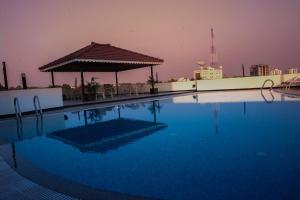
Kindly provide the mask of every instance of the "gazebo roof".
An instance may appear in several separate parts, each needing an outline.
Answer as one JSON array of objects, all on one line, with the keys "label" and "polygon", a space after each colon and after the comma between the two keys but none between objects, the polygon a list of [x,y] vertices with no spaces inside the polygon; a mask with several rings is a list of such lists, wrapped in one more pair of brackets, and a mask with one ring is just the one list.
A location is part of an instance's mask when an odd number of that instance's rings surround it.
[{"label": "gazebo roof", "polygon": [[66,72],[113,72],[122,71],[150,66],[157,65],[161,64],[164,60],[139,53],[113,46],[109,44],[100,44],[92,42],[91,44],[76,51],[39,68],[40,71],[47,72],[51,71]]}]

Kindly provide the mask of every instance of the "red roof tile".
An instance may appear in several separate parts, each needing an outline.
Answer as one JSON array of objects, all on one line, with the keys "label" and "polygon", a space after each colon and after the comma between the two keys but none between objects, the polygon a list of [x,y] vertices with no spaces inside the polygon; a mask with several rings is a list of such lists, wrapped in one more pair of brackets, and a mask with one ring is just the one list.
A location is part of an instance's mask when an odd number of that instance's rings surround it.
[{"label": "red roof tile", "polygon": [[[39,68],[42,71],[58,70],[56,69],[64,67],[65,70],[60,71],[68,71],[67,65],[71,65],[70,63],[82,62],[105,63],[109,63],[115,65],[119,63],[126,64],[126,68],[119,70],[125,70],[132,69],[127,65],[142,65],[139,67],[144,67],[145,64],[152,65],[156,65],[162,63],[163,61],[162,59],[156,58],[124,49],[118,47],[112,46],[109,44],[100,44],[92,42],[91,44],[74,52],[56,60],[50,63]],[[137,66],[133,66],[132,68],[138,68]],[[100,67],[98,71],[101,71]],[[93,65],[96,66],[96,64]],[[73,71],[75,70],[70,70]],[[96,70],[91,70],[94,71]]]}]

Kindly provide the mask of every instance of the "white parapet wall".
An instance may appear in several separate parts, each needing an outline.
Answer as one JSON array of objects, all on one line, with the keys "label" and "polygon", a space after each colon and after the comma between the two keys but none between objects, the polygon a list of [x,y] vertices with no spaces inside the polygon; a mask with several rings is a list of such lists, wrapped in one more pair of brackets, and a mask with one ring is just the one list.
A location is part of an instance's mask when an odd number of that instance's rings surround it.
[{"label": "white parapet wall", "polygon": [[34,89],[18,90],[0,91],[0,116],[3,115],[13,114],[15,113],[14,106],[14,98],[17,97],[19,101],[21,111],[24,112],[30,111],[34,111],[35,110],[33,100],[34,96],[38,96],[39,98],[42,109],[52,108],[57,107],[63,106],[62,92],[62,88],[44,88],[42,89]]},{"label": "white parapet wall", "polygon": [[195,81],[186,81],[182,82],[175,82],[163,83],[159,83],[155,84],[155,87],[157,87],[159,91],[178,91],[191,90],[195,90]]},{"label": "white parapet wall", "polygon": [[[250,89],[261,88],[265,81],[269,79],[273,81],[274,83],[274,87],[278,86],[283,82],[288,81],[296,77],[300,77],[300,73],[296,74],[275,75],[267,76],[258,76],[248,77],[228,78],[212,80],[201,80],[197,81],[197,87],[198,91],[219,90],[226,90],[245,89]],[[270,87],[272,83],[266,83],[265,87]]]},{"label": "white parapet wall", "polygon": [[[183,82],[173,82],[161,83],[157,83],[155,84],[155,88],[158,88],[158,91],[161,92],[179,91],[194,90],[195,90],[195,81],[185,81]],[[142,86],[144,87],[140,87],[139,92],[149,92],[151,87],[151,85],[150,84],[146,84]]]},{"label": "white parapet wall", "polygon": [[[300,73],[296,74],[289,74],[279,75],[263,76],[243,77],[231,78],[227,78],[211,80],[197,80],[197,90],[200,91],[226,90],[234,90],[253,89],[257,89],[261,88],[265,81],[269,79],[274,82],[274,87],[279,86],[283,82],[288,81],[296,77],[300,78]],[[159,83],[155,84],[155,86],[159,92],[176,91],[191,90],[195,90],[196,81],[187,81],[183,82],[177,82]],[[149,92],[151,85],[143,85],[142,92]],[[264,87],[270,87],[272,83],[268,82]]]},{"label": "white parapet wall", "polygon": [[276,101],[298,101],[298,98],[287,96],[281,93],[275,92],[271,90],[267,89],[262,90],[262,92],[259,88],[254,90],[241,90],[235,91],[231,90],[223,91],[199,92],[192,95],[182,95],[173,97],[172,100],[175,103],[198,103],[202,104],[207,103],[232,103],[255,102],[268,102],[268,103]]}]

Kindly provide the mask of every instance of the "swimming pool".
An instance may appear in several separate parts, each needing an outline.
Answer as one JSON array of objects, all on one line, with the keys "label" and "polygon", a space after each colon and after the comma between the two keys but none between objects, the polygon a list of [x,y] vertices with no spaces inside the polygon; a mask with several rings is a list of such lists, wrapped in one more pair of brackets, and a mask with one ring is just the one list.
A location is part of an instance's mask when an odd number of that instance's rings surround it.
[{"label": "swimming pool", "polygon": [[42,120],[32,117],[24,118],[22,124],[18,124],[16,120],[0,120],[1,133],[0,138],[0,155],[18,172],[24,176],[50,188],[69,194],[76,190],[74,195],[93,198],[91,190],[107,191],[133,198],[184,199],[300,199],[300,133],[299,129],[300,109],[300,99],[288,97],[266,91],[263,97],[259,91],[238,91],[234,92],[218,92],[191,94],[152,101],[86,110],[45,114]]}]

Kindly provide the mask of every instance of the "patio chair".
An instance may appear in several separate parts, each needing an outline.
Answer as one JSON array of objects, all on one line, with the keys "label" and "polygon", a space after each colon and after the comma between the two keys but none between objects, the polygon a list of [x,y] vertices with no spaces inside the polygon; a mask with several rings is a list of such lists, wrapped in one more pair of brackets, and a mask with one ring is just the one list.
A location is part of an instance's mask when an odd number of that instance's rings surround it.
[{"label": "patio chair", "polygon": [[136,95],[139,95],[145,93],[146,89],[145,86],[147,85],[143,83],[137,83],[135,84],[136,90]]},{"label": "patio chair", "polygon": [[129,95],[131,96],[132,94],[136,94],[136,87],[132,85],[134,84],[129,83],[122,83],[120,86],[120,94],[125,95]]},{"label": "patio chair", "polygon": [[81,98],[81,92],[80,88],[75,88],[73,89],[72,90],[73,94],[72,95],[74,100],[80,100]]},{"label": "patio chair", "polygon": [[98,100],[100,96],[101,97],[103,98],[101,99],[105,99],[106,98],[105,94],[104,87],[103,85],[100,85],[96,92],[96,100]]},{"label": "patio chair", "polygon": [[63,100],[72,100],[72,92],[71,88],[62,87]]},{"label": "patio chair", "polygon": [[109,97],[113,98],[114,94],[114,89],[113,85],[109,84],[105,84],[103,85],[104,87],[104,93],[105,97],[109,96]]}]

